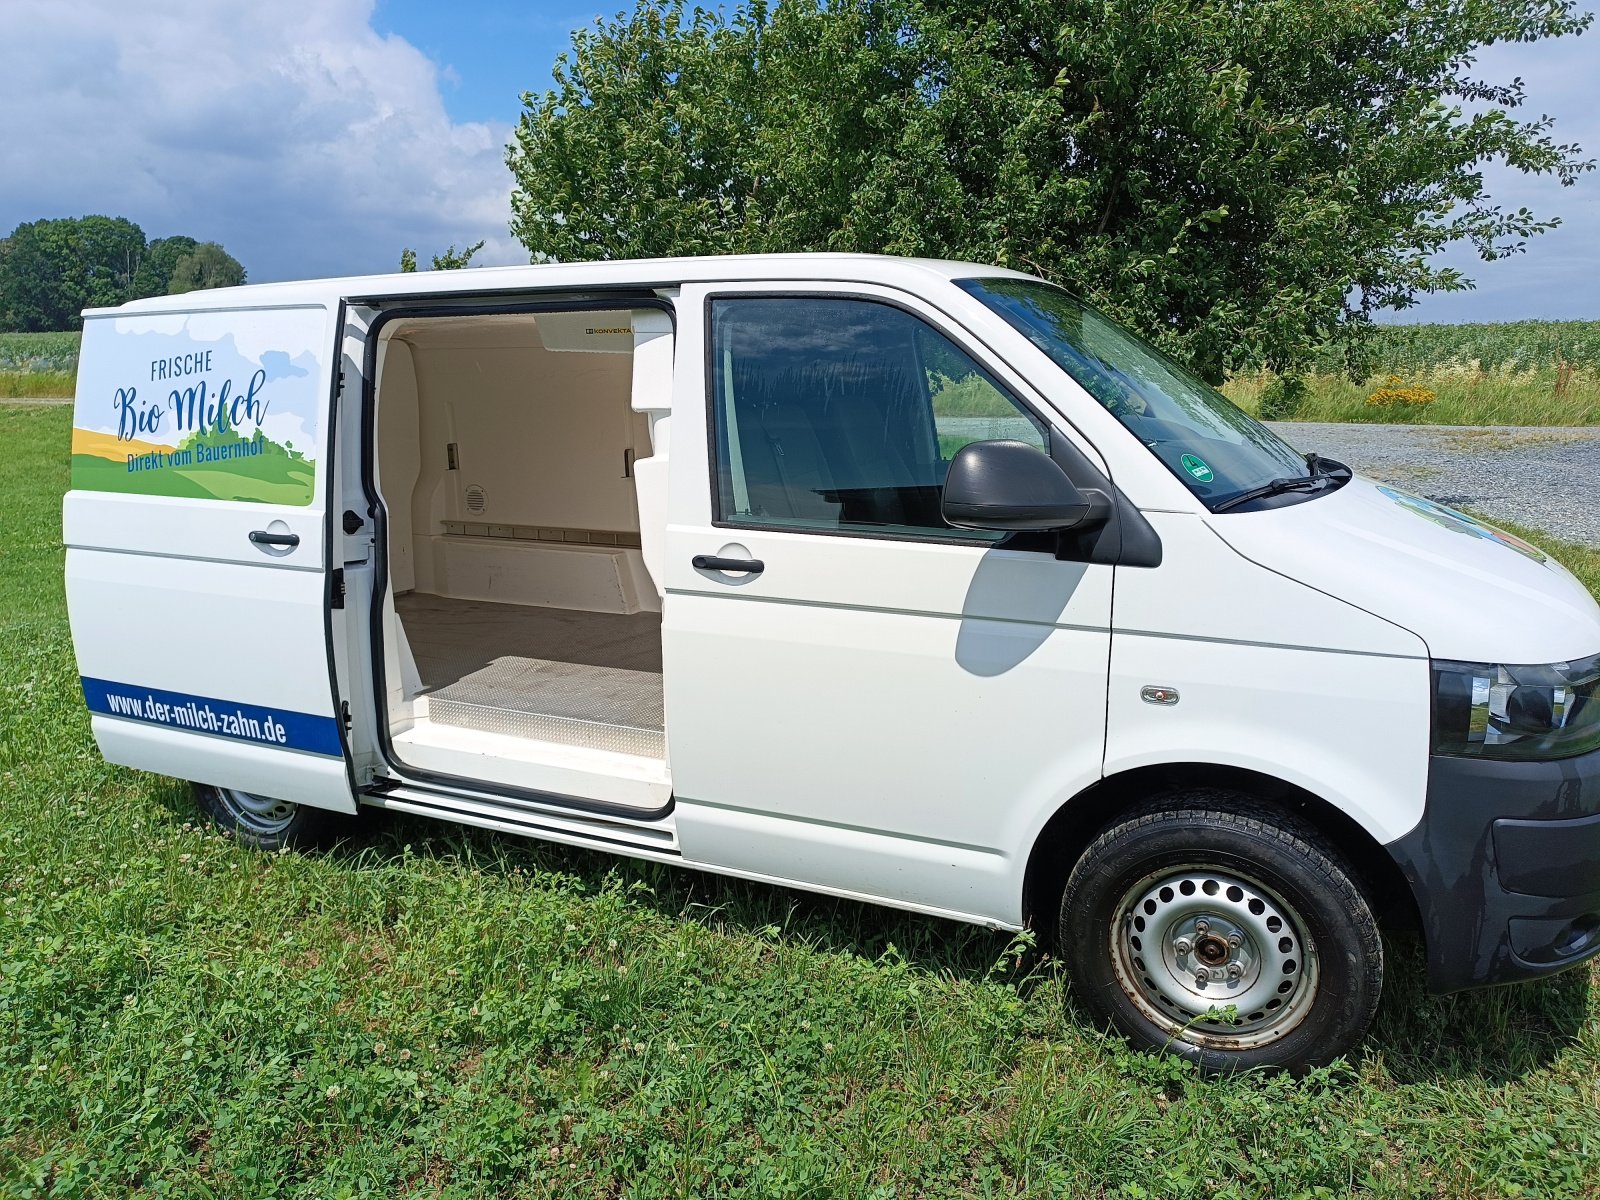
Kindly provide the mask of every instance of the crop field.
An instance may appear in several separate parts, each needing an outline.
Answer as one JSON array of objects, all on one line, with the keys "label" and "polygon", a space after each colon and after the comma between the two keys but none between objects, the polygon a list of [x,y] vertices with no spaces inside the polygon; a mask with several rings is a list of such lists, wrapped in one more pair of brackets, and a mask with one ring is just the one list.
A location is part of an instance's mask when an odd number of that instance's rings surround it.
[{"label": "crop field", "polygon": [[[1424,995],[1414,946],[1393,942],[1385,1001],[1362,1056],[1303,1078],[1202,1079],[1183,1064],[1135,1053],[1087,1021],[1059,968],[1025,941],[922,917],[414,820],[370,820],[354,840],[324,853],[254,854],[210,829],[180,783],[105,765],[89,737],[63,606],[59,512],[68,469],[69,415],[63,408],[0,407],[0,1072],[0,1195],[8,1197],[690,1196],[809,1197],[997,1196],[1161,1198],[1595,1196],[1600,1186],[1600,990],[1588,969],[1532,985],[1445,998]],[[1600,590],[1600,552],[1551,547]]]},{"label": "crop field", "polygon": [[0,398],[50,398],[71,397],[74,389],[80,337],[77,332],[55,333],[0,333]]},{"label": "crop field", "polygon": [[81,335],[75,332],[49,333],[0,333],[0,370],[23,372],[41,371],[46,372],[62,371],[75,373]]},{"label": "crop field", "polygon": [[[1449,365],[1476,363],[1485,370],[1505,368],[1516,370],[1552,369],[1562,361],[1578,367],[1600,368],[1600,321],[1524,321],[1498,323],[1387,325],[1379,327],[1367,354],[1372,374],[1424,371]],[[1324,361],[1320,366],[1323,371],[1338,371],[1338,363]]]},{"label": "crop field", "polygon": [[[1307,376],[1308,394],[1293,412],[1272,415],[1307,421],[1391,421],[1464,425],[1586,425],[1600,423],[1600,321],[1528,321],[1490,324],[1379,326],[1364,352],[1360,381],[1353,381],[1344,365],[1331,354],[1320,356]],[[1259,412],[1272,377],[1264,373],[1237,376],[1223,390],[1247,411]]]}]

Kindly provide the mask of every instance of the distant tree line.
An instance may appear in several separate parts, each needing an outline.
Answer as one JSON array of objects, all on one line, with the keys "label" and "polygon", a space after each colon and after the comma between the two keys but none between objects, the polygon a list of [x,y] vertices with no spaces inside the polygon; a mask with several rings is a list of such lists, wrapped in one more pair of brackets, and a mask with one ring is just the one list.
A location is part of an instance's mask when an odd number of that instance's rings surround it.
[{"label": "distant tree line", "polygon": [[148,241],[140,226],[124,218],[92,215],[76,218],[43,219],[20,224],[0,242],[0,331],[44,332],[80,329],[83,308],[118,305],[132,299],[244,284],[246,269],[216,242],[200,242],[183,234]]}]

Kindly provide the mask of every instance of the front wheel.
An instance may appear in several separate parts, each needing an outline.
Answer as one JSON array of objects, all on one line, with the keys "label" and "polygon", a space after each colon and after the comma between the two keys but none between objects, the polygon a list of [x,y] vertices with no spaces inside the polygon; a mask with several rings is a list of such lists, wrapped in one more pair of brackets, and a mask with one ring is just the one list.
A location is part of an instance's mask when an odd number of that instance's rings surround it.
[{"label": "front wheel", "polygon": [[1368,902],[1335,849],[1305,822],[1233,794],[1203,790],[1145,806],[1109,825],[1074,865],[1064,892],[1059,920],[1060,950],[1083,1002],[1140,1046],[1177,1053],[1214,1072],[1269,1067],[1300,1071],[1329,1061],[1358,1044],[1376,1012],[1383,972],[1381,939]]},{"label": "front wheel", "polygon": [[284,800],[212,785],[192,784],[196,802],[222,828],[244,844],[262,850],[313,846],[330,840],[345,832],[352,821],[348,816]]}]

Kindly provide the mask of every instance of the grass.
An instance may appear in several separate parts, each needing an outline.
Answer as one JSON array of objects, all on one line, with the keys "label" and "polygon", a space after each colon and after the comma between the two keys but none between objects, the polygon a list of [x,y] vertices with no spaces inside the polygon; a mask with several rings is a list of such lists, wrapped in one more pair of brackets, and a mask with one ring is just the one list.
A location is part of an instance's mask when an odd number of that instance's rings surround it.
[{"label": "grass", "polygon": [[81,334],[74,332],[58,333],[0,333],[0,398],[65,398],[73,395]]},{"label": "grass", "polygon": [[75,371],[14,371],[0,370],[0,398],[10,399],[69,398],[74,395],[75,383]]},{"label": "grass", "polygon": [[[1363,350],[1359,382],[1352,380],[1346,366],[1331,350],[1320,355],[1307,379],[1309,394],[1293,419],[1316,421],[1399,421],[1442,424],[1563,426],[1600,424],[1600,321],[1524,321],[1503,323],[1390,325],[1377,327]],[[1234,377],[1223,391],[1252,414],[1258,412],[1261,396],[1273,376],[1258,372]],[[1393,386],[1391,378],[1401,387],[1420,387],[1435,393],[1433,401],[1420,407],[1370,405],[1367,399],[1380,389]]]},{"label": "grass", "polygon": [[[1422,387],[1435,393],[1435,400],[1422,407],[1380,407],[1367,403],[1372,393],[1391,384],[1389,374],[1375,375],[1359,385],[1342,374],[1313,373],[1305,378],[1310,392],[1291,419],[1308,421],[1347,422],[1389,421],[1454,425],[1578,426],[1600,424],[1600,367],[1581,367],[1559,372],[1554,366],[1521,369],[1507,366],[1484,369],[1472,363],[1419,368],[1395,376],[1403,386]],[[1221,389],[1244,410],[1258,415],[1262,394],[1273,376],[1263,373],[1234,377]]]},{"label": "grass", "polygon": [[[1135,1053],[1088,1024],[1055,966],[1003,937],[955,924],[419,821],[375,821],[360,840],[326,853],[260,856],[210,831],[178,783],[105,765],[89,739],[63,607],[59,511],[67,474],[68,412],[13,406],[0,417],[0,928],[0,1194],[8,1197],[303,1196],[1006,1196],[1187,1197],[1594,1195],[1600,1187],[1600,995],[1588,970],[1536,984],[1442,999],[1422,994],[1414,951],[1397,943],[1385,1002],[1363,1058],[1307,1077],[1204,1081],[1184,1065]],[[1600,590],[1600,554],[1567,554]]]}]

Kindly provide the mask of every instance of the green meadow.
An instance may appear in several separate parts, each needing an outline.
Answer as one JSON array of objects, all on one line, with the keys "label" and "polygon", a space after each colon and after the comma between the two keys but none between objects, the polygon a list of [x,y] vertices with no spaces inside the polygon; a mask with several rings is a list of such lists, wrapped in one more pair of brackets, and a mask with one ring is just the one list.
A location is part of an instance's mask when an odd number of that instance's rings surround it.
[{"label": "green meadow", "polygon": [[[1305,1077],[1202,1078],[1184,1064],[1136,1053],[1089,1021],[1056,963],[1020,939],[908,914],[426,822],[369,817],[353,839],[324,853],[254,854],[209,828],[181,783],[106,765],[89,737],[63,603],[60,499],[68,480],[69,413],[64,409],[0,405],[0,1070],[0,1197],[303,1197],[1101,1197],[1200,1200],[1314,1197],[1578,1197],[1600,1195],[1600,992],[1591,969],[1528,985],[1438,999],[1423,993],[1416,947],[1395,941],[1383,1008],[1360,1057]],[[1600,553],[1545,543],[1600,590]]]},{"label": "green meadow", "polygon": [[303,505],[310,503],[313,495],[314,466],[302,459],[288,459],[280,453],[231,460],[223,464],[207,464],[184,468],[167,466],[151,470],[130,470],[126,462],[85,454],[71,455],[71,477],[76,488],[131,494],[256,501],[283,504]]}]

